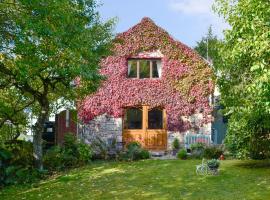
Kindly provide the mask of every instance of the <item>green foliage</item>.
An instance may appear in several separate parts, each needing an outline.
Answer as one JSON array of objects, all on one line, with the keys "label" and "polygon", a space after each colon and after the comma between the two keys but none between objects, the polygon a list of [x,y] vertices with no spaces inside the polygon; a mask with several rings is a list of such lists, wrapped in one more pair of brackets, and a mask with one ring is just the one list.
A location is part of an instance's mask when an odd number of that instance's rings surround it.
[{"label": "green foliage", "polygon": [[203,58],[208,59],[208,61],[212,62],[215,70],[215,66],[219,65],[219,63],[221,60],[220,58],[221,56],[219,52],[221,50],[219,50],[222,43],[222,41],[218,39],[216,35],[214,35],[212,30],[212,26],[210,26],[208,30],[208,33],[198,42],[194,48]]},{"label": "green foliage", "polygon": [[203,152],[203,157],[209,159],[218,159],[221,155],[222,153],[223,155],[223,151],[218,147],[214,146],[209,146],[205,148]]},{"label": "green foliage", "polygon": [[128,149],[120,155],[120,159],[125,160],[131,161],[143,159],[148,159],[150,158],[150,154],[149,151],[146,150],[141,147],[140,143],[136,142],[132,142],[128,144],[126,148]]},{"label": "green foliage", "polygon": [[219,168],[220,164],[220,161],[216,159],[210,159],[212,160],[208,160],[207,163],[208,167],[211,169],[215,169]]},{"label": "green foliage", "polygon": [[33,155],[32,144],[28,142],[21,141],[17,141],[17,142],[8,143],[0,145],[0,186],[2,185],[6,185],[32,182],[40,179],[44,174],[44,172],[39,171],[35,169],[33,169]]},{"label": "green foliage", "polygon": [[[78,1],[64,0],[59,1],[49,0],[32,1],[30,0],[21,0],[15,1],[5,0],[0,2],[0,17],[2,26],[0,28],[0,89],[11,90],[15,90],[18,95],[20,102],[26,99],[26,104],[21,105],[30,108],[33,113],[37,118],[37,122],[34,127],[34,149],[36,156],[36,164],[38,168],[42,169],[42,143],[41,136],[44,123],[49,116],[53,106],[59,102],[64,102],[64,106],[69,101],[79,100],[97,89],[102,79],[98,71],[101,58],[109,54],[109,49],[111,46],[112,33],[111,32],[114,22],[111,20],[103,23],[100,19],[97,10],[97,4],[95,0],[82,0]],[[8,105],[7,108],[13,108]],[[66,101],[58,101],[60,99]]]},{"label": "green foliage", "polygon": [[176,150],[180,149],[180,143],[178,138],[175,138],[172,144],[174,150]]},{"label": "green foliage", "polygon": [[270,28],[269,20],[270,12],[270,1],[248,0],[235,1],[233,0],[216,0],[215,10],[222,16],[232,28],[226,30],[225,35],[224,44],[221,49],[222,61],[217,67],[220,72],[220,76],[218,82],[221,93],[222,101],[226,108],[224,113],[229,116],[228,132],[226,142],[229,149],[238,157],[245,158],[249,157],[258,159],[269,158],[270,151],[269,144],[270,140],[269,136],[270,132],[270,104],[269,100],[270,94],[270,61],[269,57],[270,35],[269,36]]},{"label": "green foliage", "polygon": [[92,141],[91,144],[90,144],[93,151],[93,157],[97,159],[108,159],[109,157],[109,150],[112,148],[111,145],[107,144],[101,137],[96,137],[95,140]]},{"label": "green foliage", "polygon": [[85,164],[89,163],[92,157],[92,152],[90,146],[86,144],[80,142],[76,140],[75,136],[71,133],[65,135],[64,140],[63,146],[55,146],[47,150],[45,154],[43,159],[45,167],[49,170],[51,171],[56,170],[61,170],[78,166],[81,166]]},{"label": "green foliage", "polygon": [[206,148],[206,144],[204,143],[199,142],[197,143],[190,144],[192,145],[190,147],[192,151],[197,150],[202,150]]},{"label": "green foliage", "polygon": [[187,151],[185,149],[181,149],[177,154],[177,158],[182,159],[182,160],[187,159]]},{"label": "green foliage", "polygon": [[228,129],[228,131],[225,142],[226,142],[226,146],[230,152],[234,157],[242,159],[244,158],[261,159],[270,158],[270,141],[268,135],[265,134],[265,130],[263,129],[264,125],[268,119],[265,115],[258,113],[246,113],[236,113],[230,117],[230,122]]},{"label": "green foliage", "polygon": [[44,155],[43,160],[45,168],[49,170],[50,171],[56,170],[60,170],[64,167],[63,164],[61,151],[61,147],[59,146],[54,146],[49,149],[48,149]]},{"label": "green foliage", "polygon": [[199,143],[201,142],[197,143],[191,144],[190,148],[191,148],[192,157],[195,158],[202,158],[203,156],[204,150],[206,147],[205,143]]},{"label": "green foliage", "polygon": [[91,148],[87,144],[80,142],[77,147],[78,153],[79,158],[78,158],[80,166],[81,165],[87,163],[91,161],[92,153]]}]

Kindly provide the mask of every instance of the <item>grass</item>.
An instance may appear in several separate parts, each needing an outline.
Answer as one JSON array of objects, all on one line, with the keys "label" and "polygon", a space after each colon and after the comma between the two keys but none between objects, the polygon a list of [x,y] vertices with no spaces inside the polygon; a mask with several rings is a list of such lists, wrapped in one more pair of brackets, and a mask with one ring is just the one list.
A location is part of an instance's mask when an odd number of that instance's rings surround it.
[{"label": "grass", "polygon": [[229,161],[221,161],[220,175],[216,176],[198,176],[195,172],[195,165],[202,161],[196,160],[146,160],[135,162],[94,162],[89,166],[72,170],[57,177],[46,180],[34,185],[20,185],[7,187],[0,192],[0,200],[9,199],[25,199],[29,200],[34,199],[89,199],[93,200],[98,199],[126,199],[155,199],[159,200],[188,199],[216,199],[220,200],[225,199],[249,199],[264,200],[270,198],[270,161],[239,161],[235,160]]}]

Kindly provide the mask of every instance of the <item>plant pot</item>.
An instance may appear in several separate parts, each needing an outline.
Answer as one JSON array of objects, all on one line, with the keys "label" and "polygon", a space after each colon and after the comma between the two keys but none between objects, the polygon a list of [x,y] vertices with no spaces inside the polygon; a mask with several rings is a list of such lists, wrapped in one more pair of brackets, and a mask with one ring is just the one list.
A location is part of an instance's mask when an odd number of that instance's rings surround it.
[{"label": "plant pot", "polygon": [[215,167],[213,168],[214,167],[210,168],[209,166],[210,172],[212,175],[218,175],[218,168]]}]

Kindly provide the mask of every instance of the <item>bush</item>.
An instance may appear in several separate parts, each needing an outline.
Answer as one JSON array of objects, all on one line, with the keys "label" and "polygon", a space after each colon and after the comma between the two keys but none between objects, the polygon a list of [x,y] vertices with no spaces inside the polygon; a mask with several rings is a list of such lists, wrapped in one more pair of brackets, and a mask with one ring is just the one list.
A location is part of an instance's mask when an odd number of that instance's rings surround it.
[{"label": "bush", "polygon": [[187,159],[187,151],[184,149],[182,149],[178,152],[177,157],[177,158],[182,159],[182,160]]},{"label": "bush", "polygon": [[23,141],[13,141],[1,145],[0,150],[0,186],[14,184],[29,183],[38,180],[43,177],[44,173],[33,168],[33,160],[34,160],[33,156],[32,143]]},{"label": "bush", "polygon": [[176,150],[180,149],[180,143],[178,138],[175,138],[172,144],[174,150]]},{"label": "bush", "polygon": [[60,170],[73,167],[80,166],[87,163],[91,160],[92,156],[92,152],[90,146],[86,144],[80,142],[76,140],[75,136],[72,134],[66,134],[64,138],[64,142],[62,147],[56,146],[53,147],[48,150],[45,154],[43,160],[44,158],[44,165],[47,169],[52,171],[55,170]]},{"label": "bush", "polygon": [[222,153],[223,155],[223,151],[219,148],[215,146],[208,146],[210,147],[206,147],[204,150],[203,157],[209,159],[218,159],[221,155]]},{"label": "bush", "polygon": [[110,147],[102,138],[98,137],[96,137],[95,140],[92,141],[91,146],[91,147],[93,151],[93,155],[94,159],[105,159],[105,160],[109,158],[109,151]]},{"label": "bush", "polygon": [[59,170],[63,167],[62,164],[63,163],[62,160],[61,150],[60,146],[54,146],[52,147],[46,151],[44,156],[43,157],[43,163],[46,168],[51,171],[55,170]]},{"label": "bush", "polygon": [[191,147],[190,147],[192,151],[197,150],[204,150],[206,148],[206,144],[205,143],[197,142],[199,143],[195,143],[191,144]]},{"label": "bush", "polygon": [[143,159],[149,159],[150,157],[150,152],[142,148],[140,144],[137,142],[132,142],[127,145],[127,150],[120,155],[120,159],[123,160],[127,160],[131,161]]},{"label": "bush", "polygon": [[203,156],[204,150],[206,147],[207,146],[203,143],[195,143],[190,145],[192,146],[190,147],[191,149],[192,157],[195,158],[202,158]]},{"label": "bush", "polygon": [[78,143],[77,150],[78,148],[78,155],[79,155],[78,159],[80,164],[84,164],[90,162],[92,157],[92,152],[90,147],[88,147],[90,146],[84,143]]}]

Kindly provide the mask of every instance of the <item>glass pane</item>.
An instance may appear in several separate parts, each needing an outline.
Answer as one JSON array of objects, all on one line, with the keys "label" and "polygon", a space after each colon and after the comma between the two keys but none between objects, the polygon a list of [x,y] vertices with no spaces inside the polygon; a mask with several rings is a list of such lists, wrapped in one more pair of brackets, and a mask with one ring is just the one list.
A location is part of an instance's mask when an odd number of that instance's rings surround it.
[{"label": "glass pane", "polygon": [[137,78],[137,61],[135,60],[128,60],[128,77],[131,78]]},{"label": "glass pane", "polygon": [[158,69],[158,62],[160,61],[152,61],[152,78],[159,78],[160,77]]},{"label": "glass pane", "polygon": [[148,129],[162,129],[163,127],[163,111],[161,109],[155,108],[150,111],[148,111]]},{"label": "glass pane", "polygon": [[150,61],[145,60],[141,60],[139,61],[140,63],[140,76],[141,80],[143,78],[150,78]]},{"label": "glass pane", "polygon": [[140,108],[128,108],[130,109],[126,109],[125,118],[125,127],[123,128],[128,129],[142,129],[142,109]]}]

